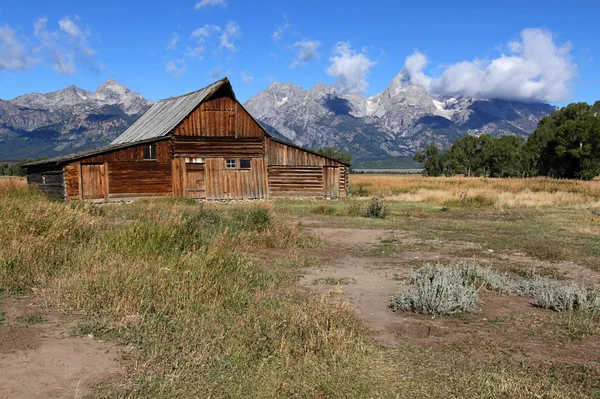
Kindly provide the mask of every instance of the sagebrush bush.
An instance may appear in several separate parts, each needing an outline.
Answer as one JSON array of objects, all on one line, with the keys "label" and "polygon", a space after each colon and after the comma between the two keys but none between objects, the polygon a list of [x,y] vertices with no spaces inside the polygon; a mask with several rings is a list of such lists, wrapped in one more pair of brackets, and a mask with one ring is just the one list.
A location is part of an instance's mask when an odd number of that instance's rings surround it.
[{"label": "sagebrush bush", "polygon": [[388,212],[387,207],[384,200],[377,198],[373,198],[365,208],[365,217],[372,218],[380,218],[382,219],[386,217]]},{"label": "sagebrush bush", "polygon": [[461,313],[473,313],[477,311],[477,304],[478,298],[475,286],[469,278],[468,270],[463,268],[428,265],[424,265],[408,280],[416,286],[416,293],[405,287],[391,300],[390,307],[395,310],[410,311],[434,315],[449,315]]},{"label": "sagebrush bush", "polygon": [[564,285],[546,278],[535,278],[527,282],[524,292],[532,296],[534,301],[535,306],[560,312],[569,311],[600,312],[600,296],[596,293],[591,292],[586,289],[573,284],[569,285]]},{"label": "sagebrush bush", "polygon": [[[397,310],[414,311],[423,313],[440,315],[469,312],[469,308],[476,308],[477,300],[476,292],[483,289],[504,294],[514,293],[532,297],[534,306],[559,311],[569,311],[600,312],[600,294],[575,285],[563,285],[556,281],[534,275],[530,278],[515,281],[506,274],[488,268],[484,268],[473,265],[465,265],[447,266],[426,264],[411,274],[405,283],[416,285],[416,293],[406,286],[391,300],[390,307]],[[440,303],[443,299],[448,303]]]}]

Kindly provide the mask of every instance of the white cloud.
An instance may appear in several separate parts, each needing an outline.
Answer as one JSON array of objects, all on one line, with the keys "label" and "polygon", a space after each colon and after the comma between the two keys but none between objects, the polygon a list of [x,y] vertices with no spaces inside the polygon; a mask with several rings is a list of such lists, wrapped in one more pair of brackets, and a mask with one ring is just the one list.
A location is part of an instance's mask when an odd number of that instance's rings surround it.
[{"label": "white cloud", "polygon": [[339,94],[362,94],[368,89],[368,83],[366,79],[371,69],[376,63],[370,59],[364,50],[359,53],[353,50],[348,42],[338,42],[334,47],[333,54],[329,59],[331,63],[327,70],[327,74],[335,78],[334,86]]},{"label": "white cloud", "polygon": [[277,42],[281,41],[282,38],[286,30],[287,31],[291,26],[291,24],[286,13],[282,11],[282,16],[284,20],[284,23],[277,28],[273,33],[272,36],[273,40]]},{"label": "white cloud", "polygon": [[32,61],[27,54],[25,47],[18,39],[14,30],[13,30],[7,25],[3,26],[0,26],[0,69],[5,69],[24,70],[32,65]]},{"label": "white cloud", "polygon": [[241,29],[239,25],[233,21],[229,21],[220,37],[220,48],[224,48],[234,52],[237,50],[231,39],[241,36]]},{"label": "white cloud", "polygon": [[185,59],[178,59],[176,60],[169,60],[166,66],[166,70],[173,78],[177,78],[182,76],[186,69],[187,64],[186,63]]},{"label": "white cloud", "polygon": [[213,33],[217,33],[221,31],[220,27],[216,25],[207,24],[202,27],[198,28],[192,32],[191,36],[194,37],[198,37],[205,38],[210,37]]},{"label": "white cloud", "polygon": [[221,76],[222,72],[220,68],[214,68],[209,71],[209,75],[211,79],[217,79]]},{"label": "white cloud", "polygon": [[318,47],[322,44],[320,41],[306,40],[307,39],[294,43],[293,47],[298,48],[298,52],[297,57],[294,61],[290,66],[290,69],[294,69],[297,67],[302,65],[311,60],[318,59],[319,55],[317,51]]},{"label": "white cloud", "polygon": [[[37,52],[49,55],[52,61],[54,70],[58,73],[71,75],[77,72],[77,64],[86,68],[96,71],[100,69],[95,58],[96,51],[89,46],[87,39],[91,34],[88,28],[84,29],[69,17],[62,18],[58,23],[59,29],[55,31],[48,31],[47,26],[48,21],[47,17],[41,17],[34,24],[34,35],[41,41],[41,45]],[[76,16],[76,20],[80,19]]]},{"label": "white cloud", "polygon": [[171,51],[176,50],[177,46],[178,41],[179,43],[180,37],[176,32],[174,32],[171,37],[171,39],[168,44],[166,49],[169,51]]},{"label": "white cloud", "polygon": [[[89,29],[84,31],[72,20],[68,17],[64,17],[63,19],[59,20],[59,27],[61,31],[65,32],[69,35],[72,40],[73,45],[75,49],[83,54],[88,57],[95,55],[95,50],[89,47],[87,40],[90,34]],[[77,16],[76,19],[80,19]]]},{"label": "white cloud", "polygon": [[202,59],[202,56],[205,50],[204,44],[199,42],[195,47],[187,46],[186,50],[184,54],[189,57]]},{"label": "white cloud", "polygon": [[198,2],[197,2],[194,7],[196,10],[212,6],[223,6],[223,7],[227,6],[227,4],[226,0],[202,0]]},{"label": "white cloud", "polygon": [[61,30],[76,38],[83,36],[83,33],[77,24],[74,23],[69,17],[65,17],[59,21],[59,25],[60,29]]},{"label": "white cloud", "polygon": [[242,82],[247,83],[251,83],[255,80],[254,79],[253,77],[248,75],[246,72],[242,72],[240,75]]},{"label": "white cloud", "polygon": [[479,98],[489,98],[525,101],[558,102],[570,98],[572,81],[577,77],[577,66],[572,62],[570,42],[557,46],[551,33],[545,30],[534,28],[523,29],[519,40],[507,43],[508,54],[501,54],[497,59],[465,61],[446,67],[439,77],[429,77],[423,71],[428,59],[424,55],[418,52],[407,58],[403,71],[405,79],[423,86],[433,94],[444,96],[467,96]]}]

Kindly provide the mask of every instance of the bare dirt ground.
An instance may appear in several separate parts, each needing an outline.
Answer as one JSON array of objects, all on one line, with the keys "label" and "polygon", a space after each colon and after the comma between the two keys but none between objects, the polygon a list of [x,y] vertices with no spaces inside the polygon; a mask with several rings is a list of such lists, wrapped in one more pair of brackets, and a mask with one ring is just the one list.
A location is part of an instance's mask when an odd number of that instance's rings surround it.
[{"label": "bare dirt ground", "polygon": [[[587,336],[584,340],[559,339],[545,328],[548,317],[554,317],[554,312],[533,307],[530,298],[511,295],[484,293],[480,295],[480,313],[455,317],[432,317],[413,313],[393,312],[387,305],[412,270],[424,262],[449,261],[458,262],[465,261],[498,267],[515,265],[540,269],[551,269],[563,278],[575,281],[599,282],[600,274],[571,262],[552,264],[534,259],[518,253],[510,254],[498,254],[483,248],[473,248],[474,244],[467,242],[446,243],[434,239],[424,244],[428,251],[415,250],[415,242],[419,241],[410,232],[346,228],[331,228],[322,222],[310,220],[302,223],[305,230],[324,239],[330,245],[323,249],[312,249],[308,255],[314,259],[317,266],[303,270],[301,286],[313,292],[340,290],[373,333],[375,339],[384,345],[391,346],[408,343],[428,347],[444,347],[455,345],[468,347],[473,343],[495,347],[502,351],[506,350],[514,360],[530,359],[544,363],[554,361],[582,363],[597,367],[600,363],[600,338]],[[452,255],[456,250],[456,246],[478,250],[480,255],[466,258]]]},{"label": "bare dirt ground", "polygon": [[87,337],[71,337],[69,332],[74,321],[57,310],[42,307],[31,297],[20,297],[0,302],[0,399],[35,398],[80,398],[92,392],[94,384],[123,373],[118,361],[117,345]]}]

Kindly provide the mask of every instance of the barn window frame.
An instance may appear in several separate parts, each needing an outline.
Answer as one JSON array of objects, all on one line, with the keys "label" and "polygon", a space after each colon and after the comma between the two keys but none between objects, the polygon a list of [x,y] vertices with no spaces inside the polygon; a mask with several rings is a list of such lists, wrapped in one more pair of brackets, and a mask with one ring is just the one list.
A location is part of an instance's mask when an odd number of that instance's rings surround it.
[{"label": "barn window frame", "polygon": [[237,159],[227,159],[226,162],[226,169],[236,169],[237,167]]},{"label": "barn window frame", "polygon": [[143,160],[150,161],[156,161],[157,159],[157,148],[156,144],[148,144],[150,145],[145,145],[143,148]]},{"label": "barn window frame", "polygon": [[240,169],[246,169],[244,170],[251,169],[251,160],[249,159],[241,159],[240,162]]}]

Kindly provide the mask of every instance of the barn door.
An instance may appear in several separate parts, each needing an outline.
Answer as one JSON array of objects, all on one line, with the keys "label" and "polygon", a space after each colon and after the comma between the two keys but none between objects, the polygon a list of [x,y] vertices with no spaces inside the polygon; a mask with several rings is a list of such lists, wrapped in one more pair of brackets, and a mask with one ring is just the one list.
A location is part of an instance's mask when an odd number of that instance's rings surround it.
[{"label": "barn door", "polygon": [[81,165],[81,173],[82,193],[83,199],[98,199],[105,198],[106,188],[106,181],[104,164],[93,164],[89,165]]},{"label": "barn door", "polygon": [[323,172],[324,196],[330,198],[337,198],[339,195],[340,183],[339,185],[340,177],[340,167],[324,167]]},{"label": "barn door", "polygon": [[185,182],[186,180],[185,195],[186,197],[195,198],[206,198],[205,183],[205,165],[198,163],[186,163],[186,175]]}]

